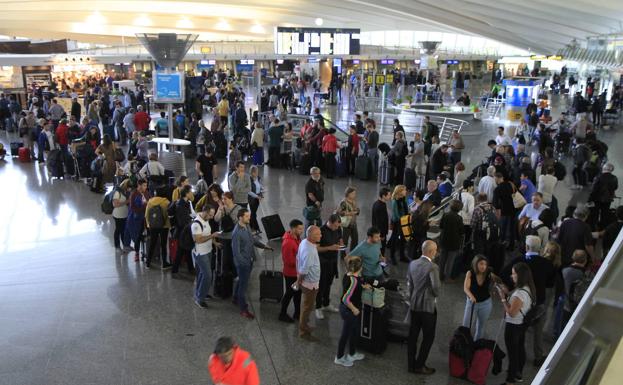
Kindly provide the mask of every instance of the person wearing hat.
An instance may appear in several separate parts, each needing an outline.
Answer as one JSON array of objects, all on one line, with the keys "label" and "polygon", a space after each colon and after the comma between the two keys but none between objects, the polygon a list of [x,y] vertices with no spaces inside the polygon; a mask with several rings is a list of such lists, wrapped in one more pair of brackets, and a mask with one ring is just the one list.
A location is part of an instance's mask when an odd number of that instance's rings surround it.
[{"label": "person wearing hat", "polygon": [[260,380],[256,364],[249,353],[238,346],[231,337],[220,337],[217,341],[215,349],[208,362],[208,369],[213,383],[221,385],[260,385]]},{"label": "person wearing hat", "polygon": [[616,190],[618,189],[618,180],[616,176],[612,174],[614,167],[611,163],[607,163],[602,168],[602,173],[594,180],[591,193],[588,200],[590,202],[594,202],[598,223],[605,226],[610,223],[605,223],[611,215],[609,212],[611,204],[615,197]]}]

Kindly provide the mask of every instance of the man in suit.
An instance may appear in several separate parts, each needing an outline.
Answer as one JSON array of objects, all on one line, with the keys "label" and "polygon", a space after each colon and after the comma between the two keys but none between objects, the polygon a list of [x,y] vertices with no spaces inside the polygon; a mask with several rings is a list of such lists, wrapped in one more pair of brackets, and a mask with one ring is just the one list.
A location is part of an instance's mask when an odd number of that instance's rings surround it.
[{"label": "man in suit", "polygon": [[[434,340],[437,316],[436,301],[441,286],[438,266],[433,262],[437,254],[437,245],[434,241],[428,240],[422,244],[422,256],[410,263],[407,275],[407,282],[410,298],[410,328],[408,340],[408,370],[412,373],[428,375],[435,373],[435,369],[427,367],[425,363]],[[424,338],[417,353],[417,341],[421,330]]]}]

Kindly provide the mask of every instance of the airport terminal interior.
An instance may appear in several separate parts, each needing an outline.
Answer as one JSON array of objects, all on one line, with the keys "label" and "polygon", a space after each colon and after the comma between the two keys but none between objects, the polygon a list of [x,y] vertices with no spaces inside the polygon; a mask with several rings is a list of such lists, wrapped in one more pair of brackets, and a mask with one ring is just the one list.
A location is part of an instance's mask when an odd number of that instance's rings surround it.
[{"label": "airport terminal interior", "polygon": [[623,210],[619,180],[623,175],[623,10],[618,2],[573,0],[527,1],[300,1],[122,1],[0,0],[0,381],[1,385],[94,384],[342,385],[353,384],[619,384],[623,357],[623,263]]}]

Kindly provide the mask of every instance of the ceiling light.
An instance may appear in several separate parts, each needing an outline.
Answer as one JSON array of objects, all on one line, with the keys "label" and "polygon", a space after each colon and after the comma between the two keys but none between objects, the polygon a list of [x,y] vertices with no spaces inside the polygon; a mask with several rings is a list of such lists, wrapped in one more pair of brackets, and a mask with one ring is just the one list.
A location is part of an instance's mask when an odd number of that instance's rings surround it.
[{"label": "ceiling light", "polygon": [[252,26],[250,30],[252,33],[259,34],[264,34],[265,32],[265,31],[264,27],[259,24],[256,24]]},{"label": "ceiling light", "polygon": [[95,12],[87,17],[86,21],[90,24],[99,25],[107,23],[105,18],[99,11],[95,11]]},{"label": "ceiling light", "polygon": [[318,26],[322,26],[324,21],[323,20],[322,18],[316,18],[315,20],[315,24]]},{"label": "ceiling light", "polygon": [[134,25],[139,26],[151,26],[152,24],[151,20],[147,15],[143,14],[134,19]]},{"label": "ceiling light", "polygon": [[215,26],[215,29],[222,30],[230,30],[231,28],[230,24],[225,20],[221,19]]},{"label": "ceiling light", "polygon": [[177,21],[176,26],[177,28],[186,29],[192,29],[193,27],[193,23],[188,18],[184,17]]}]

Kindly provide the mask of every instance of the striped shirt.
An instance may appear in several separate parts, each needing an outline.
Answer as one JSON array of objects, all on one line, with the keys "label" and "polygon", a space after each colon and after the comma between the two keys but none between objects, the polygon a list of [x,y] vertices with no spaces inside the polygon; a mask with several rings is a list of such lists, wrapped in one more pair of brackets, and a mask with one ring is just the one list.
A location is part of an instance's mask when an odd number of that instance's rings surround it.
[{"label": "striped shirt", "polygon": [[347,274],[343,275],[343,292],[342,296],[341,301],[345,306],[351,303],[360,310],[361,306],[362,284],[363,282],[362,278]]}]

